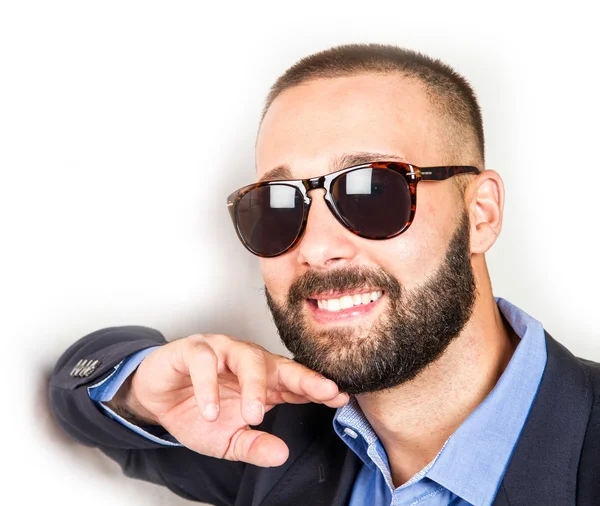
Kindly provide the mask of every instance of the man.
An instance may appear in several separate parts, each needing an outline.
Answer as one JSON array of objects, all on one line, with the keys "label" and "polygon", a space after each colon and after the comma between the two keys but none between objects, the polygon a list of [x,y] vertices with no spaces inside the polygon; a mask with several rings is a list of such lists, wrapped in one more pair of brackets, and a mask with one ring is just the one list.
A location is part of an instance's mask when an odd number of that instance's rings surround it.
[{"label": "man", "polygon": [[295,357],[293,361],[225,335],[193,335],[167,344],[158,331],[139,327],[105,328],[78,341],[60,358],[49,386],[53,412],[70,435],[85,444],[96,446],[121,464],[126,474],[165,485],[184,497],[214,504],[259,505],[544,505],[600,504],[600,474],[597,470],[599,418],[597,408],[598,365],[576,359],[545,332],[541,324],[509,302],[494,298],[484,256],[501,231],[504,194],[502,179],[496,172],[484,169],[484,138],[479,106],[469,84],[448,66],[416,53],[389,46],[355,45],[334,48],[302,59],[276,82],[268,97],[256,144],[257,182],[231,194],[227,204],[239,239],[259,259],[269,305],[282,340]]}]

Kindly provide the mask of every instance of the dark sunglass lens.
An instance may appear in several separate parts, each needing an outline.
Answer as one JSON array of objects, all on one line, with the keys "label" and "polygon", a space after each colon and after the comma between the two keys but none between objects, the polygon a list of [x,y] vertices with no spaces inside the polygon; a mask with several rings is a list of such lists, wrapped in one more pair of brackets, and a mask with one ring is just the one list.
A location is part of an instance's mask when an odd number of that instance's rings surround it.
[{"label": "dark sunglass lens", "polygon": [[394,235],[404,228],[409,221],[411,209],[411,202],[409,186],[404,176],[392,170],[375,168],[365,168],[351,171],[339,177],[332,185],[331,191],[334,203],[340,214],[351,228],[364,235],[379,239]]},{"label": "dark sunglass lens", "polygon": [[303,196],[299,190],[292,186],[282,184],[258,187],[246,193],[237,204],[236,212],[238,228],[240,234],[247,245],[255,254],[266,256],[274,256],[283,252],[293,243],[300,231],[302,225],[304,208]]}]

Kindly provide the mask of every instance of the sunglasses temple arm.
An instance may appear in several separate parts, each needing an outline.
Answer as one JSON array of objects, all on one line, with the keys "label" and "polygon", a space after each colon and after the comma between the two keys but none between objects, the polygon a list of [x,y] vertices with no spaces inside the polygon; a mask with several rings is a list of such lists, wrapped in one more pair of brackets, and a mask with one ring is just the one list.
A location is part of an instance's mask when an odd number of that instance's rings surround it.
[{"label": "sunglasses temple arm", "polygon": [[461,174],[478,174],[481,172],[478,168],[471,166],[436,166],[434,167],[425,167],[420,169],[421,180],[428,181],[440,181],[448,179],[453,176]]}]

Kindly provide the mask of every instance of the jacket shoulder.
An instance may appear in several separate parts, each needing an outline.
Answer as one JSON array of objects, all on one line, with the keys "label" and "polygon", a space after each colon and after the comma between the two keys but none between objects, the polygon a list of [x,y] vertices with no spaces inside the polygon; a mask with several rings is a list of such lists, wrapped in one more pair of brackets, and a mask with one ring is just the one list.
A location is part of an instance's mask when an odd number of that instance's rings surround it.
[{"label": "jacket shoulder", "polygon": [[588,373],[596,377],[597,380],[600,381],[600,363],[583,358],[580,357],[576,357],[577,359]]},{"label": "jacket shoulder", "polygon": [[577,504],[588,505],[593,505],[600,504],[600,363],[578,357],[578,360],[587,375],[592,393],[592,405],[591,409],[579,462],[578,467],[577,500]]}]

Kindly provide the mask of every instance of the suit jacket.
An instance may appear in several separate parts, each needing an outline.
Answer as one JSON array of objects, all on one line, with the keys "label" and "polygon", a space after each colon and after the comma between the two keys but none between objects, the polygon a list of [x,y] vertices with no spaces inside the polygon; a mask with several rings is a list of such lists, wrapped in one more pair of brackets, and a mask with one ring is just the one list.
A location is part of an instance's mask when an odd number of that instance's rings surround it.
[{"label": "suit jacket", "polygon": [[[83,338],[71,346],[58,361],[50,381],[49,393],[54,417],[72,437],[83,444],[97,447],[120,464],[126,475],[163,485],[182,497],[218,505],[253,506],[299,505],[306,506],[343,506],[348,504],[355,479],[362,463],[334,432],[331,422],[336,410],[318,404],[280,405],[268,412],[259,428],[277,435],[286,442],[290,450],[288,461],[280,467],[264,468],[202,456],[186,448],[162,446],[145,439],[104,415],[90,399],[86,387],[109,375],[116,364],[136,351],[166,342],[159,332],[143,327],[115,327],[101,330]],[[495,499],[494,506],[535,506],[600,505],[600,365],[576,357],[546,333],[548,360],[537,395]]]}]

